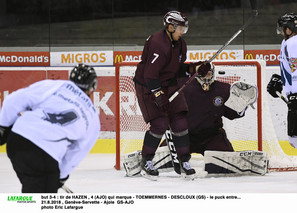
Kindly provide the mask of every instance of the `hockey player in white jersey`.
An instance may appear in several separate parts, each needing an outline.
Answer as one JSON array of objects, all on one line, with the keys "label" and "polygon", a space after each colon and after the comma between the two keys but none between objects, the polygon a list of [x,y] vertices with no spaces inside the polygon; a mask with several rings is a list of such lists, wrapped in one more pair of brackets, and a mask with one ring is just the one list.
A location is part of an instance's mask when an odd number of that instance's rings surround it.
[{"label": "hockey player in white jersey", "polygon": [[277,24],[277,33],[282,35],[284,39],[283,40],[281,45],[280,60],[280,65],[281,75],[273,74],[269,83],[267,86],[267,91],[275,98],[281,97],[281,93],[284,86],[284,91],[288,99],[288,104],[287,129],[290,143],[293,147],[297,148],[297,35],[297,14],[292,13],[288,13],[280,17]]},{"label": "hockey player in white jersey", "polygon": [[[20,89],[12,93],[5,98],[0,114],[1,138],[2,144],[7,141],[7,154],[11,161],[14,169],[22,185],[22,193],[56,193],[68,178],[72,170],[78,165],[91,149],[99,136],[100,128],[99,116],[89,96],[95,91],[97,84],[97,77],[95,71],[92,67],[82,64],[80,64],[72,69],[69,80],[44,80],[35,83],[26,88]],[[11,132],[7,134],[10,128]]]}]

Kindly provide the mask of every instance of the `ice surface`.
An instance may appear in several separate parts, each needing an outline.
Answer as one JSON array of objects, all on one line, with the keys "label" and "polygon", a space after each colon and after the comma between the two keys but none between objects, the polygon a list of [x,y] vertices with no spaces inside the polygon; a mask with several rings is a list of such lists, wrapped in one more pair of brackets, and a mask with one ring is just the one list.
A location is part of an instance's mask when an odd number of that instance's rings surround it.
[{"label": "ice surface", "polygon": [[[273,172],[269,173],[264,176],[251,176],[204,178],[199,178],[193,181],[188,181],[183,179],[173,172],[167,173],[161,173],[157,181],[151,181],[140,176],[132,177],[126,177],[124,170],[117,171],[113,168],[115,161],[115,154],[89,154],[72,173],[66,184],[70,189],[76,193],[171,193],[248,193],[297,193],[297,172]],[[9,160],[5,153],[0,153],[0,193],[17,193],[21,192],[21,185],[18,180]],[[59,193],[65,193],[61,189]]]}]

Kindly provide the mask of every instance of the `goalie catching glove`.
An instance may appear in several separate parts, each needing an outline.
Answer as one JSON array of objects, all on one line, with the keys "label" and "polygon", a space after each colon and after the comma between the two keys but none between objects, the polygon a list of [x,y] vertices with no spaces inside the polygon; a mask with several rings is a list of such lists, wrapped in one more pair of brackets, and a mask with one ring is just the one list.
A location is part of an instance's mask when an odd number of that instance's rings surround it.
[{"label": "goalie catching glove", "polygon": [[267,86],[267,91],[272,97],[277,98],[279,97],[276,92],[277,92],[281,93],[283,88],[282,82],[281,80],[281,76],[280,76],[277,74],[273,74],[270,80],[270,81]]},{"label": "goalie catching glove", "polygon": [[226,106],[238,112],[239,113],[243,113],[249,105],[253,108],[254,108],[252,104],[256,102],[258,95],[258,90],[256,86],[242,82],[234,82],[230,88],[230,96],[226,102],[225,101],[225,106]]}]

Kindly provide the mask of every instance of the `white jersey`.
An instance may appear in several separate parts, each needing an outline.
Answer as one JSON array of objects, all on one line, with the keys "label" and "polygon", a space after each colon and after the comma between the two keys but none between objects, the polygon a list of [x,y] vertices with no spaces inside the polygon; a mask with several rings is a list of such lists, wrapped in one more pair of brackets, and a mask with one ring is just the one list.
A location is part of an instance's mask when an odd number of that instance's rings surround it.
[{"label": "white jersey", "polygon": [[288,95],[292,93],[297,93],[297,37],[296,35],[286,40],[283,40],[281,45],[280,62],[281,74],[282,82],[284,86],[284,90],[287,96]]},{"label": "white jersey", "polygon": [[99,135],[100,129],[100,125],[99,116],[90,98],[79,88],[72,81],[62,80],[44,80],[33,84],[26,88],[20,89],[12,93],[5,98],[2,109],[0,113],[0,126],[9,126],[13,125],[12,131],[24,137],[42,149],[59,162],[60,178],[65,178],[81,161],[91,149],[94,145]]}]

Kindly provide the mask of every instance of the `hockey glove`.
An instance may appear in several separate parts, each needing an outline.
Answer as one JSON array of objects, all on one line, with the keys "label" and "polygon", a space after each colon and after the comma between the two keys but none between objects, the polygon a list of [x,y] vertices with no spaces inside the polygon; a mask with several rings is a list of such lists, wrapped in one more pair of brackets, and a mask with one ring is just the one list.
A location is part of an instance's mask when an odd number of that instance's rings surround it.
[{"label": "hockey glove", "polygon": [[211,69],[211,66],[209,62],[205,61],[200,61],[198,62],[190,63],[190,70],[189,70],[191,75],[193,74],[190,72],[196,73],[194,72],[198,73],[199,78],[200,77],[203,77],[207,75],[208,71],[212,70]]},{"label": "hockey glove", "polygon": [[0,145],[4,145],[7,141],[8,136],[11,131],[12,126],[10,127],[6,127],[0,126]]},{"label": "hockey glove", "polygon": [[153,98],[155,102],[155,103],[163,112],[167,112],[169,108],[169,100],[167,96],[163,91],[162,89],[158,89],[154,91],[153,92]]},{"label": "hockey glove", "polygon": [[69,174],[67,177],[60,179],[59,180],[59,188],[63,187],[63,186],[68,179],[69,178]]},{"label": "hockey glove", "polygon": [[281,76],[277,74],[273,74],[270,80],[270,81],[267,86],[267,91],[272,97],[276,98],[280,97],[275,93],[277,92],[281,93],[283,88],[282,82],[281,80]]}]

